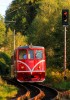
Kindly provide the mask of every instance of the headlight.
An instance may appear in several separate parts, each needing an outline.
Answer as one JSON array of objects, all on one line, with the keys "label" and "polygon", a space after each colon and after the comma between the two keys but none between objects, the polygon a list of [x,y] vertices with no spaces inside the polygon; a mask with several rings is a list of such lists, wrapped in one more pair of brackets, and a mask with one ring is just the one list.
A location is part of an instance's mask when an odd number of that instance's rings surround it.
[{"label": "headlight", "polygon": [[40,69],[40,66],[38,66],[38,69]]},{"label": "headlight", "polygon": [[24,66],[21,66],[21,69],[24,69]]}]

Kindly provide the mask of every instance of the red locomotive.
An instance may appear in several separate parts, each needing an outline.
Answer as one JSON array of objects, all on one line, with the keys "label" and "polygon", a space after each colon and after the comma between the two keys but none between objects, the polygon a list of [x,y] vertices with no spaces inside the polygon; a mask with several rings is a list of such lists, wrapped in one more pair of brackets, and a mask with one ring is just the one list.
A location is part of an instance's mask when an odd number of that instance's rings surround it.
[{"label": "red locomotive", "polygon": [[45,79],[46,63],[46,60],[45,51],[44,47],[40,46],[34,46],[30,45],[32,46],[21,46],[15,49],[17,50],[14,51],[14,55],[12,56],[13,60],[12,67],[14,74],[13,74],[16,79],[20,82],[43,82]]}]

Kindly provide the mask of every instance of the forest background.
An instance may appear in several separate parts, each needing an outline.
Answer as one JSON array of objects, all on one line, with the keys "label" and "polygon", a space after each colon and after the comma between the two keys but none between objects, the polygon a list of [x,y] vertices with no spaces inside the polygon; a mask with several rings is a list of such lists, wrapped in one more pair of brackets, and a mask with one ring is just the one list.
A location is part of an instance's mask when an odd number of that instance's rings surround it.
[{"label": "forest background", "polygon": [[[17,47],[21,45],[26,45],[32,43],[34,45],[44,46],[46,50],[47,60],[47,67],[51,67],[62,68],[63,70],[64,66],[64,27],[62,25],[62,9],[70,9],[70,0],[13,0],[12,2],[7,9],[6,12],[5,18],[3,18],[0,14],[0,74],[3,75],[1,74],[5,75],[9,73],[11,62],[11,55],[13,54],[14,46],[14,29],[15,31],[15,40],[16,44],[15,46]],[[68,26],[67,29],[67,42],[66,40],[67,48],[67,68],[70,69],[70,34],[70,26]],[[12,21],[16,21],[15,23]],[[70,23],[70,20],[69,21]]]}]

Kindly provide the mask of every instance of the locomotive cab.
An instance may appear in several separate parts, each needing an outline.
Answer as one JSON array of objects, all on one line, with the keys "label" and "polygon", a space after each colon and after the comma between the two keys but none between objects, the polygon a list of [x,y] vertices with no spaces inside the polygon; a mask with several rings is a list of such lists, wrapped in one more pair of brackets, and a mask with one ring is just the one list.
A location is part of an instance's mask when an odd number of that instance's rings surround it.
[{"label": "locomotive cab", "polygon": [[16,79],[20,82],[43,82],[45,80],[45,76],[46,64],[45,60],[46,60],[45,54],[45,50],[44,47],[36,46],[28,47],[30,46],[20,46],[22,47],[18,47],[16,50],[15,54],[14,54],[16,58],[14,62],[14,71],[16,74]]}]

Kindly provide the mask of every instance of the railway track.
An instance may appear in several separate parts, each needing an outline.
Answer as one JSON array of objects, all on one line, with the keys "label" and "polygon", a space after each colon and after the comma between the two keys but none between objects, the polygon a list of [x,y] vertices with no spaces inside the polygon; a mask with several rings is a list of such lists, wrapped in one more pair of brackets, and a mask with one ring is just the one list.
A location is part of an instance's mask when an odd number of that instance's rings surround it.
[{"label": "railway track", "polygon": [[33,85],[35,84],[27,83],[28,84],[24,83],[23,85],[27,87],[30,92],[30,96],[29,100],[41,100],[45,95],[43,91],[37,86]]},{"label": "railway track", "polygon": [[35,83],[34,85],[39,87],[44,93],[46,95],[41,99],[44,100],[56,100],[58,94],[57,90],[54,89],[45,85],[41,84],[37,84]]},{"label": "railway track", "polygon": [[8,98],[8,100],[56,100],[56,98],[55,98],[58,94],[58,92],[56,90],[41,84],[31,83],[20,83],[13,79],[5,78],[4,79],[9,83],[7,84],[12,84],[18,87],[19,88],[18,95],[17,93],[16,97],[12,98]]}]

